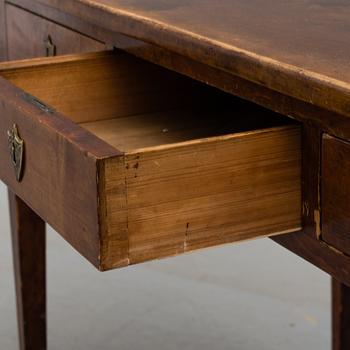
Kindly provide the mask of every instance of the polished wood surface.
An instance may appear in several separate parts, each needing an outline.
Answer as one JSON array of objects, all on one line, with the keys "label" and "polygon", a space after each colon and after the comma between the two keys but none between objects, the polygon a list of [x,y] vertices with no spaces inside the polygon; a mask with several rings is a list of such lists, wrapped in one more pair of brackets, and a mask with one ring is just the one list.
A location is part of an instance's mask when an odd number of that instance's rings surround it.
[{"label": "polished wood surface", "polygon": [[17,196],[13,192],[9,191],[9,197],[14,265],[17,302],[17,309],[20,344],[20,350],[46,350],[47,339],[46,338],[46,247],[45,222],[36,214]]},{"label": "polished wood surface", "polygon": [[100,51],[105,49],[105,45],[84,35],[78,33],[31,13],[11,5],[7,4],[5,8],[5,12],[7,25],[7,56],[8,60],[16,60],[47,56],[46,43],[49,39],[54,48],[51,54],[60,55],[87,52]]},{"label": "polished wood surface", "polygon": [[344,141],[324,134],[322,144],[322,184],[321,188],[322,214],[322,239],[333,247],[350,256],[350,216],[349,218],[350,207],[350,143]]},{"label": "polished wood surface", "polygon": [[[211,1],[150,1],[84,0],[80,1],[62,0],[38,0],[40,4],[69,14],[79,19],[83,19],[108,30],[121,33],[167,49],[205,64],[228,72],[307,102],[350,116],[348,101],[350,94],[349,56],[347,31],[350,8],[346,2],[336,3],[330,1],[314,2],[309,0],[281,2],[274,0],[264,1],[258,0],[247,2],[226,0],[215,3]],[[26,4],[31,1],[16,1],[16,3]]]},{"label": "polished wood surface", "polygon": [[348,350],[350,347],[350,330],[349,326],[350,322],[350,287],[347,286],[338,281],[334,278],[332,278],[332,350]]}]

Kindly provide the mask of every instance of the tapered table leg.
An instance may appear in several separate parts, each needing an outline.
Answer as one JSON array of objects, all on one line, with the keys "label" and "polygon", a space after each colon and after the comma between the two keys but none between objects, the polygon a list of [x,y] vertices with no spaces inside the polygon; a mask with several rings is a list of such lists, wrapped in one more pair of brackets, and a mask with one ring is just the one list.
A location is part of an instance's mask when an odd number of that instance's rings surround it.
[{"label": "tapered table leg", "polygon": [[343,284],[339,282],[333,278],[332,281],[332,350],[350,350],[350,288]]},{"label": "tapered table leg", "polygon": [[9,190],[9,197],[14,265],[16,289],[18,323],[19,327],[20,345],[20,350],[45,350],[47,346],[46,323],[46,249],[45,222],[38,216],[18,197]]}]

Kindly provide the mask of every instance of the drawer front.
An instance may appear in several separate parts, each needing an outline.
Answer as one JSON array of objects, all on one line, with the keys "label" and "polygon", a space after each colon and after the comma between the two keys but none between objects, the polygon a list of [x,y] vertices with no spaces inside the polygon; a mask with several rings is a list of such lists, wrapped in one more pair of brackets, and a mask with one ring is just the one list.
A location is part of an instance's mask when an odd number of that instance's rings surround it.
[{"label": "drawer front", "polygon": [[68,54],[72,53],[91,52],[104,50],[105,46],[104,44],[78,33],[26,11],[11,5],[7,4],[5,8],[7,33],[7,54],[9,60],[25,59],[37,57]]},{"label": "drawer front", "polygon": [[331,246],[344,253],[350,255],[350,143],[324,134],[323,141],[322,150],[321,191],[322,239]]},{"label": "drawer front", "polygon": [[[278,120],[281,116],[218,91],[126,54],[119,53],[97,53],[3,63],[0,67],[1,75],[26,91],[20,90],[4,79],[0,78],[0,178],[9,186],[81,253],[102,270],[118,267],[182,253],[210,246],[299,230],[301,217],[301,161],[300,126]],[[19,135],[25,142],[24,172],[21,181],[17,181],[9,150],[7,133],[16,123]],[[63,112],[65,117],[29,96],[28,92]]]},{"label": "drawer front", "polygon": [[[48,109],[30,96],[0,77],[0,179],[19,196],[37,213],[67,240],[74,247],[97,267],[99,266],[99,251],[100,247],[99,234],[98,187],[97,183],[99,162],[105,157],[115,155],[114,150],[106,144],[59,114],[52,110]],[[13,154],[13,150],[19,150],[19,140],[14,147],[9,136],[14,130],[14,124],[18,132],[18,136],[24,143],[23,149]],[[19,178],[13,161],[14,156],[18,165],[22,157],[22,174]]]}]

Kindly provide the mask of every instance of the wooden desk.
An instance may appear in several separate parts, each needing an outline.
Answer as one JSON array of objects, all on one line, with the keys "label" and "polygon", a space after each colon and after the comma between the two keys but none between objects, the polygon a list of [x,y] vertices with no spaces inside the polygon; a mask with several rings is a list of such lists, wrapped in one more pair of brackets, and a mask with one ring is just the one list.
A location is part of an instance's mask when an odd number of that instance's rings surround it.
[{"label": "wooden desk", "polygon": [[[5,60],[31,60],[2,63],[0,67],[0,133],[0,178],[9,186],[21,349],[46,349],[45,242],[45,222],[49,223],[76,249],[99,269],[106,270],[209,246],[269,235],[277,242],[333,276],[333,350],[344,350],[350,348],[350,257],[349,179],[350,163],[350,60],[349,29],[350,5],[345,2],[321,1],[214,1],[48,0],[0,0],[0,56]],[[119,49],[113,52],[102,52],[113,47]],[[58,57],[33,59],[44,55]]]}]

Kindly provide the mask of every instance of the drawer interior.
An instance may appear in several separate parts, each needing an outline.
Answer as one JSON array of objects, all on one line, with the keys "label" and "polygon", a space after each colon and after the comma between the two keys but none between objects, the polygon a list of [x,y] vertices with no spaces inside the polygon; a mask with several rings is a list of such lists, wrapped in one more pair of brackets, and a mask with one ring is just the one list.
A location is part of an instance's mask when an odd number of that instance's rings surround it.
[{"label": "drawer interior", "polygon": [[[122,52],[102,52],[73,56],[66,56],[5,63],[1,65],[0,74],[23,90],[17,89],[2,80],[4,96],[0,107],[4,112],[3,133],[14,123],[18,123],[20,135],[26,140],[27,164],[22,184],[14,184],[17,190],[27,190],[26,200],[37,200],[32,207],[41,209],[38,213],[100,269],[104,270],[182,253],[201,248],[299,230],[301,225],[301,165],[300,128],[294,121],[271,111]],[[0,153],[8,154],[8,145],[0,142]],[[5,175],[13,185],[12,169],[8,169]],[[41,196],[33,199],[33,187]],[[58,205],[62,209],[63,215],[56,216]],[[12,101],[7,107],[6,96]]]},{"label": "drawer interior", "polygon": [[240,132],[293,124],[293,121],[278,114],[180,75],[121,52],[106,52],[102,53],[46,59],[40,59],[16,63],[16,69],[5,69],[0,74],[19,87],[85,128],[122,152],[130,152],[136,149],[152,147],[226,135]]}]

